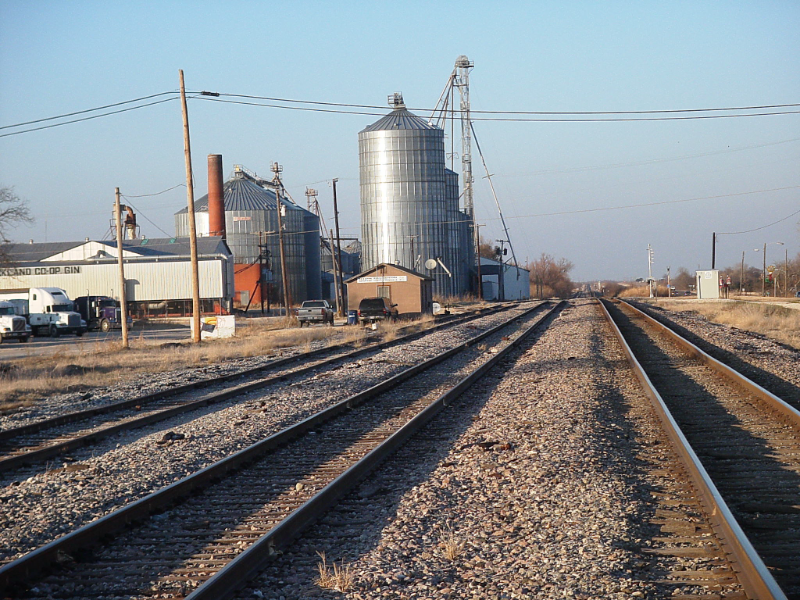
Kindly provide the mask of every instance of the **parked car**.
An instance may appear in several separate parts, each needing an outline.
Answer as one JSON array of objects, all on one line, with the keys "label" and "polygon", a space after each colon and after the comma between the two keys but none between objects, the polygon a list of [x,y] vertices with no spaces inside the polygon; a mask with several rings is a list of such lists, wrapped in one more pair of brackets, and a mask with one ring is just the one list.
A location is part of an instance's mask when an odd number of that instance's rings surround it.
[{"label": "parked car", "polygon": [[398,316],[397,304],[392,304],[388,298],[379,297],[361,299],[358,310],[358,318],[360,323],[373,323],[377,321],[388,320],[396,320]]},{"label": "parked car", "polygon": [[304,324],[317,323],[325,323],[331,325],[334,323],[334,310],[326,300],[308,300],[303,302],[297,313],[297,318],[301,328]]}]

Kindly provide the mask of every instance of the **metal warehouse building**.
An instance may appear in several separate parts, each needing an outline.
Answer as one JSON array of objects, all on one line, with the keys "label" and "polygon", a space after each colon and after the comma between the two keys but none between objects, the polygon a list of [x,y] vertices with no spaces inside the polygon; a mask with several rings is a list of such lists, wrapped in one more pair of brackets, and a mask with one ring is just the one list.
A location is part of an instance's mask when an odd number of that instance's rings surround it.
[{"label": "metal warehouse building", "polygon": [[[87,295],[103,295],[119,298],[119,273],[117,261],[117,245],[115,241],[88,241],[82,242],[66,242],[19,244],[7,244],[4,248],[11,265],[0,269],[0,289],[14,289],[36,287],[58,287],[64,289],[71,299]],[[187,316],[192,314],[192,303],[190,246],[188,238],[143,239],[123,240],[123,255],[127,297],[131,314],[138,316]],[[198,238],[198,268],[203,312],[215,313],[231,308],[234,291],[233,255],[221,237]]]},{"label": "metal warehouse building", "polygon": [[[226,240],[235,258],[235,302],[243,306],[251,301],[259,303],[266,294],[256,285],[260,278],[261,252],[266,251],[263,260],[266,270],[264,280],[270,290],[272,299],[277,301],[281,272],[277,217],[277,197],[272,183],[235,164],[233,177],[223,184],[224,219]],[[320,298],[322,294],[319,217],[282,196],[281,201],[285,254],[291,298],[296,303],[307,299]],[[196,229],[199,239],[210,234],[209,194],[195,201]],[[184,208],[174,215],[177,236],[189,236],[188,209]]]}]

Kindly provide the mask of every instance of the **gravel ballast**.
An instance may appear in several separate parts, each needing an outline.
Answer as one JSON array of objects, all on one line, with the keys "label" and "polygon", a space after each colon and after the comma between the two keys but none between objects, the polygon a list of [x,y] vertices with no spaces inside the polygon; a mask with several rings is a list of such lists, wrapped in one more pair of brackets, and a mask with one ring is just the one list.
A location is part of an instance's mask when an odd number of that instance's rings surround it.
[{"label": "gravel ballast", "polygon": [[[436,354],[443,352],[533,306],[528,304],[512,309],[509,313],[487,316],[463,325],[454,326],[402,345],[393,346],[357,361],[268,387],[227,402],[109,438],[88,448],[70,453],[68,460],[53,461],[48,472],[19,477],[23,470],[5,475],[0,480],[0,561],[7,562],[90,521],[202,468],[336,402],[365,389],[406,368]],[[102,390],[105,397],[124,397],[131,386]],[[160,385],[169,385],[167,374],[161,374]],[[54,401],[60,405],[66,402],[62,397]],[[170,434],[183,439],[169,440]]]},{"label": "gravel ballast", "polygon": [[[288,599],[306,597],[367,599],[402,598],[657,598],[710,593],[710,597],[742,597],[726,561],[716,556],[691,558],[657,554],[671,536],[659,525],[657,499],[665,500],[701,528],[709,528],[690,497],[683,473],[658,426],[657,420],[595,306],[578,300],[523,354],[506,361],[506,370],[477,386],[346,499],[240,594],[240,598]],[[347,590],[330,590],[319,583],[319,553],[325,553],[327,565],[347,566],[352,580]],[[710,588],[682,583],[679,573],[715,570],[717,580]]]}]

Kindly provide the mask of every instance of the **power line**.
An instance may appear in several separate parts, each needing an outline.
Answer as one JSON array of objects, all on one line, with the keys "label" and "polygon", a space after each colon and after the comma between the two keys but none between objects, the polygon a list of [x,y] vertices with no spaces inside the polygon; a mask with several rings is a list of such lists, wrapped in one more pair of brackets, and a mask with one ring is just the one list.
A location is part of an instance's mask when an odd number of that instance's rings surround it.
[{"label": "power line", "polygon": [[185,187],[186,185],[184,182],[159,192],[151,194],[133,195],[123,195],[123,197],[128,198],[134,198],[151,197],[160,195],[175,189],[179,187]]},{"label": "power line", "polygon": [[[131,207],[135,210],[137,215],[144,217],[148,222],[165,235],[166,237],[170,238],[174,236],[172,236],[161,228],[155,223],[150,219],[135,206],[128,201]],[[129,197],[121,195],[127,201]]]},{"label": "power line", "polygon": [[[796,114],[800,114],[800,110],[793,111],[780,111],[711,115],[696,115],[653,117],[561,118],[503,117],[473,117],[470,121],[509,122],[542,122],[565,123],[662,121],[734,118]],[[285,106],[278,104],[261,103],[238,100],[228,100],[218,97],[209,97],[200,95],[193,98],[197,99],[214,102],[287,110],[336,114],[345,114],[363,116],[385,116],[385,111],[379,112],[373,112],[345,110],[334,108],[321,108],[306,106]],[[616,113],[536,113],[532,112],[528,114],[548,114],[565,116],[583,114],[645,114],[644,112]],[[724,108],[720,109],[689,109],[677,112],[711,111],[716,110],[723,111],[738,110],[733,108]],[[494,113],[498,114],[516,114],[514,113]],[[422,111],[426,109],[413,109]],[[472,115],[477,111],[471,111]]]},{"label": "power line", "polygon": [[776,224],[784,221],[800,213],[800,209],[783,218],[764,226],[749,230],[737,232],[731,232],[717,233],[716,236],[725,235],[735,235],[749,233],[762,230]]},{"label": "power line", "polygon": [[55,116],[43,118],[25,122],[19,123],[12,125],[0,126],[0,130],[19,127],[46,121],[54,120],[105,109],[141,101],[170,94],[175,94],[178,92],[160,92],[162,93],[153,94],[146,96],[93,108],[73,112]]},{"label": "power line", "polygon": [[[759,110],[800,107],[800,103],[761,105],[731,107],[651,110],[631,111],[514,111],[470,110],[470,114],[530,115],[566,116],[571,115],[610,115],[633,114],[658,114],[729,111]],[[277,102],[353,108],[385,110],[385,106],[341,103],[322,101],[289,99],[283,98],[240,94],[200,92],[200,96],[232,97],[272,101]],[[407,110],[425,112],[432,112],[430,108],[411,107]],[[460,109],[453,108],[452,112],[461,113]]]},{"label": "power line", "polygon": [[0,138],[18,135],[25,133],[47,129],[58,127],[65,125],[104,117],[112,115],[135,110],[179,99],[175,97],[156,101],[136,106],[100,114],[62,122],[24,130],[2,134],[0,134]]}]

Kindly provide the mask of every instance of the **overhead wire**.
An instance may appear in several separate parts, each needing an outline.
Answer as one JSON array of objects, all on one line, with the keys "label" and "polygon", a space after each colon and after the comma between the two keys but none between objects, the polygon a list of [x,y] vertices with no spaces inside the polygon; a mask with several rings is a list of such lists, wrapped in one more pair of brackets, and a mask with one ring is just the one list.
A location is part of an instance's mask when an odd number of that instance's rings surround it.
[{"label": "overhead wire", "polygon": [[[634,122],[692,120],[784,115],[791,114],[800,114],[800,110],[722,114],[713,115],[709,114],[696,115],[648,117],[644,116],[595,118],[564,118],[568,117],[577,117],[582,114],[597,115],[614,115],[629,114],[638,115],[664,113],[692,113],[702,111],[724,111],[745,110],[730,107],[715,109],[686,109],[671,111],[589,112],[537,112],[531,111],[527,113],[509,111],[507,112],[496,111],[490,114],[515,114],[548,115],[540,118],[522,117],[472,117],[471,121],[504,122],[543,122],[566,123],[607,122]],[[385,112],[368,112],[361,110],[343,110],[336,108],[321,108],[314,106],[293,106],[237,100],[228,100],[221,97],[211,97],[197,94],[194,99],[223,103],[298,111],[365,116],[385,116]],[[338,106],[334,103],[316,103],[322,106]],[[220,96],[237,96],[230,94],[220,94]],[[374,108],[364,104],[363,108]],[[769,105],[777,108],[783,105]],[[377,110],[383,110],[378,107],[373,107]],[[362,108],[357,104],[354,108]],[[478,111],[470,111],[472,115]],[[785,105],[791,107],[800,105]],[[422,111],[427,109],[412,109]],[[348,108],[347,104],[341,107]],[[488,110],[483,114],[489,114]]]},{"label": "overhead wire", "polygon": [[92,108],[39,119],[19,123],[11,125],[0,126],[0,130],[19,127],[36,123],[59,119],[95,111],[114,107],[141,101],[170,94],[176,94],[179,92],[171,91],[169,92],[163,92],[149,95],[133,99]]},{"label": "overhead wire", "polygon": [[794,216],[800,214],[800,210],[798,210],[785,217],[771,223],[767,225],[753,229],[743,231],[735,232],[728,232],[716,233],[717,236],[724,235],[737,235],[742,234],[749,233],[762,230],[789,219]]},{"label": "overhead wire", "polygon": [[[172,101],[179,99],[175,97],[160,100],[135,106],[121,109],[104,113],[61,122],[28,129],[0,134],[0,138],[14,136],[30,132],[44,130],[84,121],[96,119],[112,115],[131,111]],[[6,128],[11,127],[15,126],[6,126]]]}]

